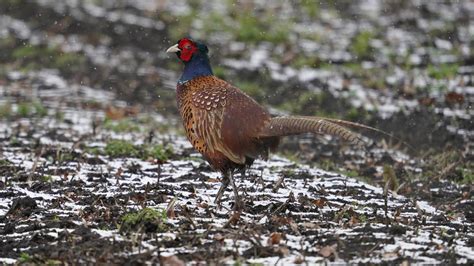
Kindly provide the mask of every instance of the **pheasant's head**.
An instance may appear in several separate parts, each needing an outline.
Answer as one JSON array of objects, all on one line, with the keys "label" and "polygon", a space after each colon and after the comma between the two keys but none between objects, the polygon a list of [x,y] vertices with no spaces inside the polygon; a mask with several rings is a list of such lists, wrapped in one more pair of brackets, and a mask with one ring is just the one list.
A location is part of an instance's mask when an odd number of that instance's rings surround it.
[{"label": "pheasant's head", "polygon": [[207,58],[208,49],[207,46],[201,43],[193,41],[193,40],[186,38],[184,38],[179,40],[176,44],[167,49],[166,53],[176,53],[179,59],[186,63],[190,61],[194,58],[200,56]]}]

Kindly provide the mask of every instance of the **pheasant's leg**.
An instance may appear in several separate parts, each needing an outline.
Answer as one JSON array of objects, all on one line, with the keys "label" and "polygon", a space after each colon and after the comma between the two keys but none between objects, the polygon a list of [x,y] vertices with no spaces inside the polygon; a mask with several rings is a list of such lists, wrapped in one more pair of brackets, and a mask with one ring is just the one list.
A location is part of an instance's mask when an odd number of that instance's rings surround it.
[{"label": "pheasant's leg", "polygon": [[220,207],[221,203],[221,199],[229,183],[229,181],[228,174],[224,174],[223,177],[221,187],[220,187],[218,192],[214,201],[217,205],[218,209]]},{"label": "pheasant's leg", "polygon": [[238,192],[237,186],[235,184],[233,176],[233,175],[232,171],[229,175],[229,180],[233,188],[235,204],[234,205],[234,209],[235,211],[239,211],[243,209],[243,203],[240,199]]}]

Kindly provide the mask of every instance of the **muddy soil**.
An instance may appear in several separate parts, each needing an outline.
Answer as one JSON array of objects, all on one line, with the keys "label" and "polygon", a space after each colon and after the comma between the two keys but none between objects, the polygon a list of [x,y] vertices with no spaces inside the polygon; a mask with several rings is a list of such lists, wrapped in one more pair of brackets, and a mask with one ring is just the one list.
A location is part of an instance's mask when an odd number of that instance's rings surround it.
[{"label": "muddy soil", "polygon": [[[473,146],[474,58],[473,52],[474,6],[473,2],[399,1],[323,1],[315,6],[309,1],[263,3],[251,1],[235,3],[183,1],[95,1],[6,0],[0,2],[0,263],[67,264],[97,263],[106,264],[261,264],[346,263],[379,264],[421,263],[472,264],[474,260]],[[245,200],[245,210],[238,215],[233,212],[234,198],[230,188],[225,193],[223,206],[219,209],[213,201],[221,179],[192,148],[184,137],[174,100],[174,90],[182,65],[162,51],[186,34],[206,40],[210,48],[215,74],[232,82],[277,114],[321,115],[346,119],[377,127],[395,136],[391,138],[360,131],[373,143],[365,147],[354,147],[328,136],[298,136],[285,138],[278,152],[267,161],[259,161],[243,176],[237,174],[237,184]],[[260,19],[245,16],[249,12]]]}]

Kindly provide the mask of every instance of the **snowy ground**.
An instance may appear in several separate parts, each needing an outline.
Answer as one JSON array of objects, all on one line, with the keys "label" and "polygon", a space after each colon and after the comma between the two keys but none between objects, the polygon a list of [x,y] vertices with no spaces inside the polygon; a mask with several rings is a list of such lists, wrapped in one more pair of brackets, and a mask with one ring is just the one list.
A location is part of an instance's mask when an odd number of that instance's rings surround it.
[{"label": "snowy ground", "polygon": [[[212,201],[220,185],[218,173],[213,172],[183,137],[167,134],[157,135],[148,145],[162,144],[172,147],[173,153],[165,162],[128,156],[112,158],[103,151],[111,139],[129,140],[136,145],[142,145],[147,136],[147,131],[119,132],[100,127],[94,131],[93,121],[107,116],[104,112],[77,108],[66,100],[61,120],[49,116],[17,119],[2,123],[0,129],[2,140],[0,171],[2,175],[0,196],[1,260],[5,263],[28,261],[38,263],[55,262],[145,262],[175,260],[202,262],[230,263],[237,262],[272,264],[342,262],[357,262],[372,263],[389,262],[468,263],[474,260],[472,241],[474,234],[473,225],[462,215],[454,215],[438,209],[423,200],[414,200],[340,174],[328,172],[273,155],[268,162],[257,161],[245,177],[237,177],[238,186],[246,204],[245,211],[237,217],[232,211],[233,197],[230,189],[225,193],[223,207],[218,209]],[[120,232],[120,227],[126,214],[147,207],[162,211],[167,214],[158,228],[149,226],[129,232]],[[81,94],[87,100],[98,95],[84,93],[84,88],[78,88],[73,93]],[[55,76],[43,74],[45,79],[36,82],[51,82]],[[471,199],[462,199],[456,204],[473,204]],[[162,118],[154,117],[156,123],[164,123]],[[55,86],[56,93],[61,95],[62,88]],[[111,104],[115,97],[108,97]]]},{"label": "snowy ground", "polygon": [[[472,46],[474,7],[473,2],[409,1],[320,1],[316,6],[301,5],[294,1],[243,1],[236,4],[207,1],[195,4],[185,1],[98,1],[0,0],[0,200],[0,262],[7,264],[22,262],[37,264],[80,263],[122,264],[141,263],[289,264],[314,263],[409,263],[472,264],[474,260],[473,121],[474,84]],[[278,153],[265,162],[258,160],[245,177],[237,176],[237,183],[247,206],[241,215],[233,214],[233,192],[225,191],[223,208],[218,209],[213,202],[221,177],[211,170],[184,138],[175,103],[175,85],[182,66],[163,51],[179,38],[190,34],[207,42],[216,75],[232,82],[276,114],[326,115],[364,123],[392,133],[415,147],[413,151],[393,140],[382,141],[374,136],[374,144],[364,149],[347,145],[329,137],[300,136],[284,139]],[[150,215],[135,224],[130,222],[137,212]],[[252,14],[260,19],[254,21],[243,14]]]}]

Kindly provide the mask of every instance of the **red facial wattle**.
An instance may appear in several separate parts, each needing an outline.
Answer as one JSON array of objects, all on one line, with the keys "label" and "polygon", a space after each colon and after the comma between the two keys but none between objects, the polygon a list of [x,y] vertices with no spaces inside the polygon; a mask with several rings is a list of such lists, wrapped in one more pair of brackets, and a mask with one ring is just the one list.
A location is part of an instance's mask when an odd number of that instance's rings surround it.
[{"label": "red facial wattle", "polygon": [[180,59],[184,61],[184,62],[188,62],[196,51],[198,49],[195,43],[192,41],[188,39],[181,39],[178,44],[178,48],[180,49],[179,55]]}]

